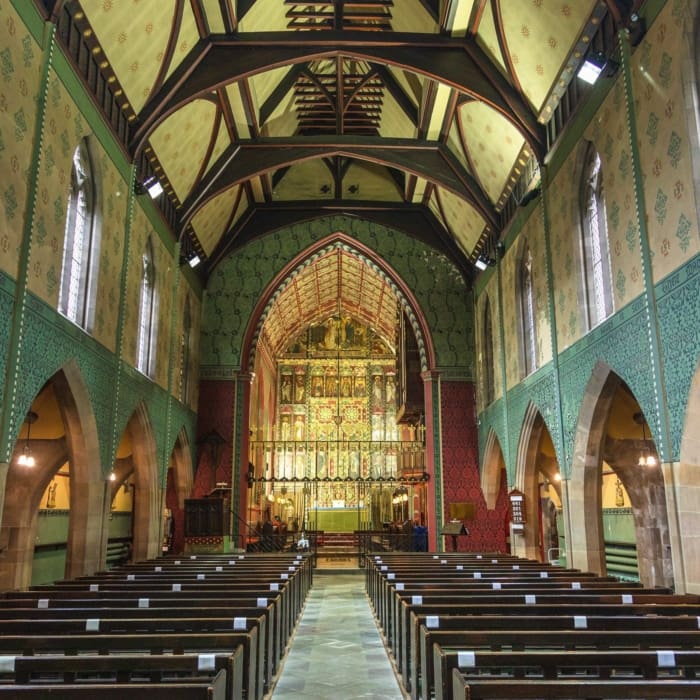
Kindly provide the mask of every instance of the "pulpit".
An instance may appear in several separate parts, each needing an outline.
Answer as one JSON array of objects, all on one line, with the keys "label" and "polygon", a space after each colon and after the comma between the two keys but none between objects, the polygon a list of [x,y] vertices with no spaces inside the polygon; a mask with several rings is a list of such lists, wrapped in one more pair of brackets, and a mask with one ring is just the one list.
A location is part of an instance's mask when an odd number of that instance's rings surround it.
[{"label": "pulpit", "polygon": [[184,537],[186,553],[225,553],[231,551],[230,518],[230,487],[222,485],[218,485],[206,498],[197,498],[185,499]]}]

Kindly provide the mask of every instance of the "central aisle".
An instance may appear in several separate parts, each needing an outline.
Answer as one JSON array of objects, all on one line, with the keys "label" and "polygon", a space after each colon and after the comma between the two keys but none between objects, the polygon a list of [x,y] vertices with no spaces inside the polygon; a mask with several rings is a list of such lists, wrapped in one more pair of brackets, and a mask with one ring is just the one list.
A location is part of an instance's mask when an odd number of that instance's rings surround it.
[{"label": "central aisle", "polygon": [[314,583],[306,601],[305,608],[294,634],[289,653],[284,661],[280,676],[270,696],[274,700],[341,700],[361,698],[376,700],[403,700],[403,695],[376,625],[364,588],[364,572],[358,571],[335,573],[317,569],[314,573]]}]

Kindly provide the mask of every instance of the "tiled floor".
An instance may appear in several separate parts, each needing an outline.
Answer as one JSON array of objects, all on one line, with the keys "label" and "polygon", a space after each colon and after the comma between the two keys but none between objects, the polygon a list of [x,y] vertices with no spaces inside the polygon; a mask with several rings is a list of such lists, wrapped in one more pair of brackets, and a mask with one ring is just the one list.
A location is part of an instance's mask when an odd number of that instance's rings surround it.
[{"label": "tiled floor", "polygon": [[269,698],[273,700],[351,700],[360,698],[376,700],[400,700],[404,698],[375,622],[364,588],[364,571],[334,571],[317,569],[314,574],[314,585],[307,598],[303,614],[297,626],[288,655],[285,659],[276,684]]}]

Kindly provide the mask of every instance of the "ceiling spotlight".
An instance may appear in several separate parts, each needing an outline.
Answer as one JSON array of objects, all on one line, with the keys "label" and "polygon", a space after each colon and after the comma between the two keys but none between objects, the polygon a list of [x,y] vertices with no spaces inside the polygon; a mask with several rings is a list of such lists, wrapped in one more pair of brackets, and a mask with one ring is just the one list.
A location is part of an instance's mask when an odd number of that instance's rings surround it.
[{"label": "ceiling spotlight", "polygon": [[592,85],[596,83],[601,74],[605,71],[605,75],[609,76],[613,73],[617,65],[614,61],[610,60],[603,52],[591,51],[587,55],[577,74],[579,78]]},{"label": "ceiling spotlight", "polygon": [[189,266],[193,268],[200,264],[201,260],[199,256],[200,255],[194,254],[188,261]]},{"label": "ceiling spotlight", "polygon": [[143,194],[147,193],[153,199],[157,198],[163,192],[163,188],[161,184],[155,176],[150,176],[141,183],[137,182],[135,186],[135,194]]},{"label": "ceiling spotlight", "polygon": [[489,267],[496,266],[496,260],[484,252],[481,252],[477,258],[474,264],[477,269],[481,271],[485,270]]}]

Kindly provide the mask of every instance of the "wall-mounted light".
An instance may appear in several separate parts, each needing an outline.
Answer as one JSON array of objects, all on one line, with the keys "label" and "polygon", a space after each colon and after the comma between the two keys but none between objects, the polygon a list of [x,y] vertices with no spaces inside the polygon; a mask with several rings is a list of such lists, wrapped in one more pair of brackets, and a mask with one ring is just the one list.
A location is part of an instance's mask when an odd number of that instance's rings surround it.
[{"label": "wall-mounted light", "polygon": [[38,414],[30,410],[26,415],[24,421],[27,425],[27,434],[23,448],[17,460],[17,465],[28,467],[33,467],[36,465],[36,461],[31,451],[30,442],[30,433],[31,425],[38,419]]},{"label": "wall-mounted light", "polygon": [[116,475],[114,471],[111,471],[108,478],[110,480],[108,481],[114,482],[116,479]]},{"label": "wall-mounted light", "polygon": [[592,85],[596,83],[601,74],[605,77],[609,77],[613,75],[617,69],[618,65],[615,61],[607,57],[604,53],[596,51],[589,51],[577,74],[579,78]]}]

